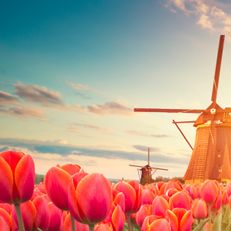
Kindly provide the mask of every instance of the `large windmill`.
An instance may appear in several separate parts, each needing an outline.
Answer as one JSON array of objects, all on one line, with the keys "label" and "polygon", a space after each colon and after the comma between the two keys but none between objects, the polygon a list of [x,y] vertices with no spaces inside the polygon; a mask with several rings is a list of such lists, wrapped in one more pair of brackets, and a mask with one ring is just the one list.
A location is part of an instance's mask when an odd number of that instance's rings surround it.
[{"label": "large windmill", "polygon": [[[135,108],[134,112],[152,112],[181,113],[200,113],[199,117],[194,122],[194,127],[196,127],[196,137],[191,159],[184,177],[187,182],[192,182],[192,183],[204,181],[206,179],[214,179],[220,181],[230,181],[231,179],[231,108],[222,108],[217,103],[217,95],[222,57],[225,36],[221,34],[220,38],[214,79],[211,100],[211,104],[205,109],[173,109],[151,108]],[[176,125],[177,122],[173,121]]]},{"label": "large windmill", "polygon": [[167,171],[169,169],[163,168],[154,167],[150,166],[150,148],[148,148],[148,160],[147,165],[143,166],[131,164],[129,166],[133,167],[137,167],[138,169],[138,174],[140,170],[141,172],[140,183],[143,185],[152,183],[154,180],[152,179],[152,175],[158,170],[163,170]]}]

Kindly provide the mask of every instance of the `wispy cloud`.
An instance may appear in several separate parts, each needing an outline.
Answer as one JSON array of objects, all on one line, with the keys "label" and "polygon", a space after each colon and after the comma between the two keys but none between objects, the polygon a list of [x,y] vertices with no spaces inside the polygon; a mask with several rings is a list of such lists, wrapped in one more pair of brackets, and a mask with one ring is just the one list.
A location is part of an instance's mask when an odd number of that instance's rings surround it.
[{"label": "wispy cloud", "polygon": [[14,96],[6,92],[2,91],[0,91],[0,104],[4,104],[13,103],[18,101],[17,97]]},{"label": "wispy cloud", "polygon": [[67,84],[73,89],[74,89],[76,95],[77,95],[84,99],[90,99],[92,98],[88,95],[89,93],[90,92],[94,92],[93,88],[92,88],[89,86],[85,84],[78,83],[68,82]]},{"label": "wispy cloud", "polygon": [[74,132],[78,132],[82,129],[88,129],[92,130],[105,132],[109,132],[109,129],[108,129],[94,125],[90,124],[82,123],[73,123],[69,125],[68,130]]},{"label": "wispy cloud", "polygon": [[101,115],[106,114],[129,115],[133,114],[132,113],[132,109],[120,103],[114,102],[106,102],[105,104],[101,104],[89,106],[87,108],[89,112]]},{"label": "wispy cloud", "polygon": [[160,138],[164,138],[169,137],[169,135],[163,134],[151,134],[146,132],[133,130],[129,130],[125,132],[131,135],[133,135],[145,137]]},{"label": "wispy cloud", "polygon": [[146,152],[147,154],[148,151],[148,147],[150,151],[153,152],[160,152],[160,149],[158,148],[151,147],[140,145],[133,145],[133,149],[134,148],[139,151]]},{"label": "wispy cloud", "polygon": [[25,84],[21,83],[16,83],[15,85],[14,83],[15,91],[16,95],[25,100],[27,100],[33,102],[39,103],[46,106],[53,105],[63,105],[63,104],[60,93],[56,91],[49,90],[48,88],[42,86]]},{"label": "wispy cloud", "polygon": [[19,106],[14,105],[16,106],[6,107],[0,107],[0,113],[3,113],[8,114],[13,116],[17,116],[22,118],[26,118],[31,117],[42,119],[44,118],[44,114],[42,110],[38,109],[28,108],[21,106],[17,105]]},{"label": "wispy cloud", "polygon": [[181,11],[182,12],[186,15],[194,17],[197,25],[204,29],[217,32],[226,34],[230,41],[231,41],[231,15],[230,11],[227,10],[230,9],[230,3],[228,2],[226,3],[221,1],[215,0],[167,0],[165,6],[172,11],[175,12]]}]

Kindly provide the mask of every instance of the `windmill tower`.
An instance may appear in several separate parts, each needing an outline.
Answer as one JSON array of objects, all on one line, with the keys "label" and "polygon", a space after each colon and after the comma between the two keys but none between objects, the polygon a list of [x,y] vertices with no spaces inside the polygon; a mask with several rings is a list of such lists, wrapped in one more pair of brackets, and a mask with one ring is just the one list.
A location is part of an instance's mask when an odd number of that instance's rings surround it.
[{"label": "windmill tower", "polygon": [[222,108],[217,103],[217,95],[222,57],[225,36],[221,34],[220,38],[217,57],[213,86],[211,100],[211,104],[205,109],[173,109],[151,108],[135,108],[134,112],[152,112],[181,113],[201,113],[194,123],[194,127],[196,127],[196,137],[191,159],[185,174],[184,179],[189,183],[194,183],[203,181],[206,179],[214,179],[220,181],[230,181],[231,179],[231,108]]},{"label": "windmill tower", "polygon": [[169,169],[163,168],[151,167],[150,164],[150,150],[148,147],[148,161],[147,165],[143,166],[131,164],[128,166],[137,167],[139,172],[140,170],[141,172],[140,183],[143,185],[152,183],[153,182],[155,181],[152,179],[152,175],[158,170],[163,170],[167,171]]}]

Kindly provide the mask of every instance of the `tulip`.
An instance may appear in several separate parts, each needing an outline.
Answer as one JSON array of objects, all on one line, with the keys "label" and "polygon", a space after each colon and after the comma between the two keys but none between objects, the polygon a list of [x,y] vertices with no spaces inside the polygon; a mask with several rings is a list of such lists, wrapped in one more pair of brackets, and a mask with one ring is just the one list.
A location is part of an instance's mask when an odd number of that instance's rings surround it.
[{"label": "tulip", "polygon": [[107,179],[103,175],[94,173],[96,174],[90,174],[82,178],[75,189],[73,184],[70,185],[69,190],[69,206],[71,214],[79,221],[91,225],[98,222],[103,221],[108,215],[110,211],[112,204],[112,192],[111,185]]},{"label": "tulip", "polygon": [[144,188],[143,190],[142,188],[141,195],[141,204],[152,204],[152,202],[155,196],[154,192],[150,189],[148,188]]},{"label": "tulip", "polygon": [[181,191],[179,192],[178,192],[172,195],[169,200],[169,204],[171,209],[176,208],[184,208],[188,210],[191,208],[191,199],[187,192],[185,191]]},{"label": "tulip", "polygon": [[113,227],[113,230],[116,231],[122,231],[124,228],[125,219],[125,215],[121,207],[119,206],[121,205],[116,205],[112,213],[111,218],[111,223]]},{"label": "tulip", "polygon": [[34,188],[35,172],[34,163],[32,157],[21,152],[13,151],[5,151],[0,154],[0,199],[1,202],[18,204],[26,201],[30,199],[33,193]]},{"label": "tulip", "polygon": [[61,217],[62,213],[61,210],[52,203],[47,196],[48,195],[42,195],[44,196],[39,196],[35,198],[34,198],[33,202],[36,208],[37,212],[36,222],[36,226],[40,228],[45,231],[54,231],[59,230],[60,225],[61,221]]},{"label": "tulip", "polygon": [[168,221],[164,218],[159,218],[153,215],[149,216],[147,216],[144,221],[142,226],[141,231],[171,231],[171,227]]},{"label": "tulip", "polygon": [[72,178],[70,174],[66,171],[60,167],[52,167],[47,173],[45,177],[45,184],[48,195],[54,204],[59,208],[63,210],[67,210],[68,208],[68,190],[67,190],[69,185],[72,181]]},{"label": "tulip", "polygon": [[137,212],[136,215],[136,222],[139,227],[142,227],[142,225],[144,221],[144,220],[147,216],[152,215],[152,205],[146,204],[144,206],[143,204]]},{"label": "tulip", "polygon": [[[172,224],[172,230],[176,231],[175,230],[174,227],[178,227],[178,230],[183,231],[190,231],[193,223],[193,219],[191,210],[187,210],[183,208],[176,208],[172,210],[172,215],[169,209],[168,212],[168,217],[170,220],[170,224]],[[174,213],[177,219],[173,218],[173,215]],[[175,224],[173,225],[174,222],[176,222],[176,220],[178,224],[177,225]]]},{"label": "tulip", "polygon": [[97,223],[94,229],[94,231],[113,231],[113,227],[112,227],[111,223],[99,223],[98,225]]},{"label": "tulip", "polygon": [[167,200],[162,196],[156,196],[152,203],[152,211],[153,215],[160,216],[160,217],[164,217],[167,209],[169,209],[169,205]]},{"label": "tulip", "polygon": [[12,221],[10,214],[5,210],[5,209],[0,207],[0,217],[4,218],[5,221],[10,228]]},{"label": "tulip", "polygon": [[118,192],[114,197],[113,202],[115,205],[119,205],[124,212],[125,210],[125,197],[123,193],[122,192]]},{"label": "tulip", "polygon": [[192,204],[192,214],[195,219],[203,219],[208,217],[208,210],[206,202],[202,199],[195,199]]},{"label": "tulip", "polygon": [[205,200],[205,202],[211,204],[215,202],[219,194],[220,190],[218,182],[214,180],[206,180],[201,186],[200,190],[200,194],[201,198]]},{"label": "tulip", "polygon": [[136,181],[126,182],[122,180],[123,181],[121,181],[114,185],[114,189],[118,191],[123,193],[125,197],[125,213],[127,217],[128,229],[129,231],[133,229],[130,215],[138,210],[141,204],[141,187]]},{"label": "tulip", "polygon": [[161,219],[157,219],[153,221],[150,225],[149,230],[152,231],[161,231],[159,230],[167,231],[171,231],[171,227],[167,220],[164,218],[159,218]]},{"label": "tulip", "polygon": [[[72,229],[71,218],[72,220],[70,213],[66,211],[63,211],[61,224],[60,229],[60,231],[71,231]],[[88,225],[84,224],[81,223],[75,220],[74,223],[75,221],[75,231],[89,231],[89,229]]]},{"label": "tulip", "polygon": [[7,151],[0,153],[0,200],[1,202],[10,203],[14,203],[16,209],[18,220],[19,226],[19,230],[24,230],[24,226],[20,209],[20,203],[27,201],[32,197],[33,192],[34,188],[35,174],[35,170],[34,163],[32,157],[21,152],[15,151]]}]

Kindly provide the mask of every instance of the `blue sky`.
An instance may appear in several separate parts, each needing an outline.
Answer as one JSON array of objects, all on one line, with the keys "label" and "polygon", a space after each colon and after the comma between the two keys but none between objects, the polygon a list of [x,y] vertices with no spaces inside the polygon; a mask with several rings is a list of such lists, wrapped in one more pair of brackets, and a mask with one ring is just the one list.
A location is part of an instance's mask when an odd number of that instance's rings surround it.
[{"label": "blue sky", "polygon": [[[192,152],[172,123],[172,119],[179,120],[195,120],[198,115],[146,113],[133,113],[133,107],[202,108],[208,107],[210,101],[219,37],[220,33],[226,36],[218,96],[218,103],[223,107],[228,107],[230,102],[231,44],[231,5],[230,1],[202,0],[175,0],[153,1],[123,0],[111,1],[107,0],[87,1],[44,1],[34,2],[28,1],[0,2],[0,11],[0,149],[13,148],[25,151],[34,157],[37,172],[45,173],[50,166],[69,162],[78,163],[88,172],[100,172],[111,178],[137,178],[137,170],[129,167],[129,163],[145,164],[147,147],[151,147],[151,159],[154,166],[170,168],[168,172],[157,172],[156,175],[172,176],[183,176]],[[192,125],[183,125],[182,129],[193,145],[195,130]]]}]

